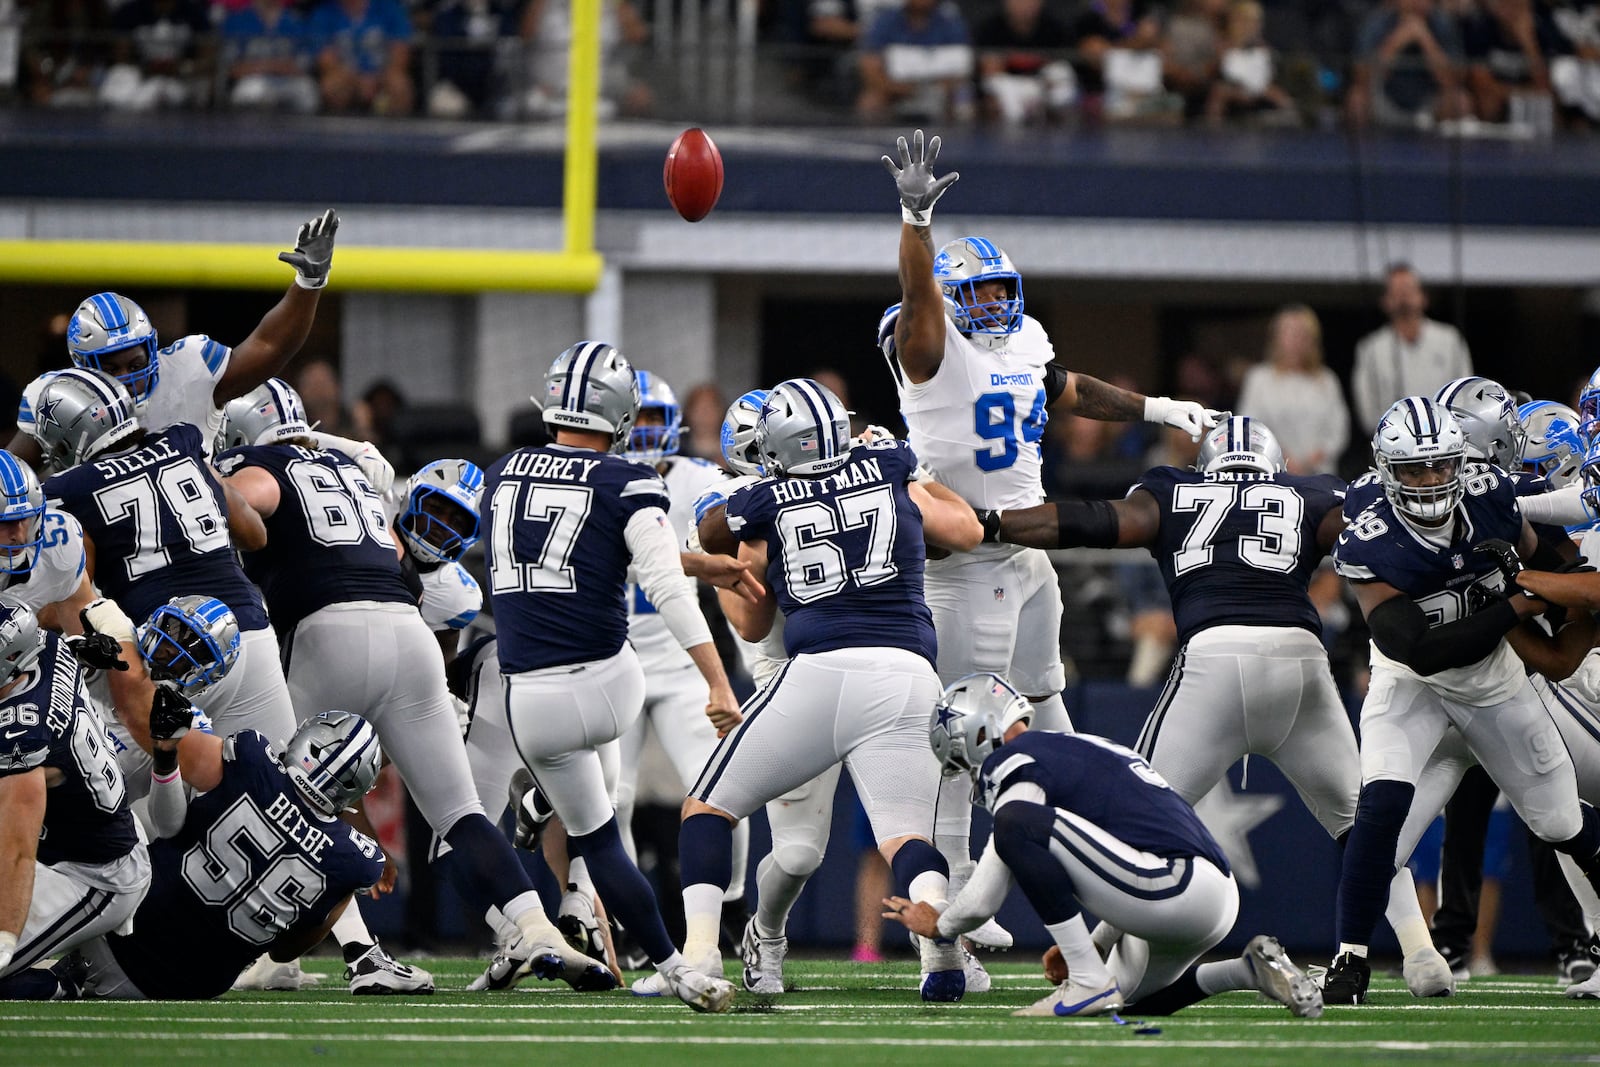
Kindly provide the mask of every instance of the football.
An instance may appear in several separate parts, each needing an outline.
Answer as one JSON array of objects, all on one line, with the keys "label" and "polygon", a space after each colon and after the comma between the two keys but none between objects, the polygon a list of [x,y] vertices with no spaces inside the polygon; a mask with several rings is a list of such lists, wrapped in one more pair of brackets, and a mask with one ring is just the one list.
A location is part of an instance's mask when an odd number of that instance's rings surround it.
[{"label": "football", "polygon": [[690,128],[679,135],[668,151],[664,166],[664,184],[668,200],[681,217],[690,222],[698,222],[709,214],[717,202],[723,187],[724,171],[721,155],[710,137],[701,128]]}]

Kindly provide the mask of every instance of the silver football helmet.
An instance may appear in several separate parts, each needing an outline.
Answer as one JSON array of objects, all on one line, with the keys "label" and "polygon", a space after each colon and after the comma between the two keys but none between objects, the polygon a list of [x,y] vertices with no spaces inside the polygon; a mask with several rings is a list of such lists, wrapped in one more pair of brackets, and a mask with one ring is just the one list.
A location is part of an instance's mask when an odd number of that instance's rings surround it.
[{"label": "silver football helmet", "polygon": [[30,572],[38,561],[44,542],[43,523],[45,499],[39,480],[32,469],[8,452],[0,451],[0,523],[18,523],[19,539],[14,543],[0,542],[0,576],[14,576]]},{"label": "silver football helmet", "polygon": [[141,365],[136,357],[132,366],[118,376],[136,402],[143,402],[155,387],[159,376],[157,337],[155,330],[144,310],[130,299],[112,292],[103,292],[90,297],[81,303],[68,323],[67,345],[72,362],[76,367],[104,371],[104,357],[136,347],[145,356]]},{"label": "silver football helmet", "polygon": [[757,476],[764,474],[756,441],[756,429],[770,392],[764,389],[756,389],[747,392],[734,401],[727,410],[721,429],[720,442],[724,460],[729,469],[740,475]]},{"label": "silver football helmet", "polygon": [[322,814],[332,817],[349,807],[372,788],[381,769],[381,748],[373,728],[364,718],[346,711],[332,709],[302,723],[290,739],[283,753],[282,762],[303,799]]},{"label": "silver football helmet", "polygon": [[661,423],[643,424],[636,420],[630,434],[626,455],[632,460],[652,465],[679,451],[682,426],[682,411],[671,386],[658,375],[644,371],[637,371],[640,394],[640,417],[647,411],[660,412]]},{"label": "silver football helmet", "polygon": [[1032,722],[1032,705],[1002,677],[991,673],[973,673],[958,679],[944,690],[929,721],[930,743],[944,778],[954,778],[963,773],[975,773],[987,757],[1003,744],[1005,733],[1018,722]]},{"label": "silver football helmet", "polygon": [[543,420],[553,433],[563,429],[606,433],[612,437],[611,452],[621,452],[628,442],[641,402],[638,380],[630,363],[622,353],[608,343],[584,341],[570,347],[556,357],[545,377]]},{"label": "silver football helmet", "polygon": [[0,685],[7,684],[35,663],[43,650],[44,637],[34,612],[26,606],[0,601]]},{"label": "silver football helmet", "polygon": [[1261,421],[1247,416],[1229,416],[1208,431],[1202,441],[1195,465],[1196,470],[1207,473],[1244,470],[1270,474],[1283,472],[1286,468],[1281,446],[1272,431]]},{"label": "silver football helmet", "polygon": [[844,465],[849,459],[851,433],[849,412],[835,394],[815,380],[798,378],[782,382],[771,391],[763,407],[756,429],[756,449],[766,473],[771,475],[813,477],[828,473]]},{"label": "silver football helmet", "polygon": [[101,453],[132,435],[140,429],[133,398],[120,380],[102,371],[73,368],[49,374],[39,390],[33,410],[34,422],[32,431],[43,452],[43,460],[55,470],[64,471]]},{"label": "silver football helmet", "polygon": [[[934,273],[957,328],[974,341],[989,347],[999,347],[1023,326],[1024,308],[1021,277],[1007,255],[986,238],[973,236],[955,240],[945,245],[934,260]],[[1007,295],[999,300],[980,300],[976,294],[977,287],[989,281],[1002,281]]]},{"label": "silver football helmet", "polygon": [[398,528],[409,552],[422,561],[435,564],[457,561],[479,540],[484,474],[475,463],[462,459],[443,459],[428,463],[406,482],[406,506],[398,521]]},{"label": "silver football helmet", "polygon": [[1557,402],[1548,400],[1535,400],[1518,407],[1518,417],[1525,432],[1523,447],[1518,461],[1523,468],[1544,477],[1552,487],[1562,487],[1574,481],[1585,458],[1586,444],[1579,431],[1580,417],[1573,409]]},{"label": "silver football helmet", "polygon": [[1455,379],[1441,388],[1433,399],[1451,412],[1465,437],[1467,458],[1513,470],[1522,451],[1525,437],[1516,406],[1504,388],[1494,381],[1478,376]]},{"label": "silver football helmet", "polygon": [[1455,509],[1464,494],[1463,467],[1466,454],[1466,438],[1448,410],[1429,398],[1413,396],[1396,401],[1381,419],[1372,442],[1375,463],[1387,498],[1393,507],[1403,515],[1429,525],[1441,524]]},{"label": "silver football helmet", "polygon": [[177,596],[155,609],[136,633],[137,646],[153,681],[171,683],[189,700],[195,700],[226,676],[238,660],[241,644],[240,629],[234,613],[220,600],[206,596],[189,594]]},{"label": "silver football helmet", "polygon": [[1596,367],[1580,392],[1578,412],[1580,417],[1579,430],[1586,441],[1593,440],[1600,428],[1600,367]]},{"label": "silver football helmet", "polygon": [[296,390],[281,378],[270,378],[258,387],[230,401],[224,406],[222,423],[215,444],[216,451],[248,446],[273,444],[296,437],[310,435],[311,429],[302,399]]}]

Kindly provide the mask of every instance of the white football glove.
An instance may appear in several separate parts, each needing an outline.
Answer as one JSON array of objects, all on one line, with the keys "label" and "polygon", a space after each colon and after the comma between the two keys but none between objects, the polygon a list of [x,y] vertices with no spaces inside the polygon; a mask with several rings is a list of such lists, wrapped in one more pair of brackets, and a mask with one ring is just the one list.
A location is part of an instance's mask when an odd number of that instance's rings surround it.
[{"label": "white football glove", "polygon": [[380,496],[388,493],[395,481],[395,470],[373,444],[313,430],[309,436],[323,449],[338,452],[355,462],[373,488]]},{"label": "white football glove", "polygon": [[895,440],[895,434],[883,426],[876,424],[870,424],[854,439],[853,444],[869,444],[878,442]]},{"label": "white football glove", "polygon": [[0,932],[0,970],[4,970],[13,957],[17,941],[17,935],[9,932]]},{"label": "white football glove", "polygon": [[1203,433],[1217,425],[1223,413],[1216,410],[1206,408],[1196,402],[1175,400],[1165,397],[1146,397],[1144,421],[1163,424],[1180,429],[1189,434],[1194,441],[1199,441]]}]

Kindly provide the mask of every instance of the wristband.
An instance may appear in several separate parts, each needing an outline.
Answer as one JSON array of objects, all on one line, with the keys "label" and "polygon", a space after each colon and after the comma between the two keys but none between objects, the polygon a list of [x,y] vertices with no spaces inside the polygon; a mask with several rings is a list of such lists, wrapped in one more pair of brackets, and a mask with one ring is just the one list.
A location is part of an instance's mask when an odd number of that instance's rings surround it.
[{"label": "wristband", "polygon": [[932,208],[917,210],[909,208],[902,204],[902,218],[905,223],[916,227],[925,228],[931,226]]},{"label": "wristband", "polygon": [[170,781],[171,777],[178,767],[178,754],[175,748],[170,751],[159,749],[153,750],[153,776],[162,781]]},{"label": "wristband", "polygon": [[1000,543],[999,535],[1002,521],[1002,512],[998,510],[985,510],[978,513],[984,529],[983,543]]},{"label": "wristband", "polygon": [[319,279],[310,278],[296,271],[294,281],[297,286],[303,289],[312,290],[318,290],[326,286],[329,276],[325,274]]}]

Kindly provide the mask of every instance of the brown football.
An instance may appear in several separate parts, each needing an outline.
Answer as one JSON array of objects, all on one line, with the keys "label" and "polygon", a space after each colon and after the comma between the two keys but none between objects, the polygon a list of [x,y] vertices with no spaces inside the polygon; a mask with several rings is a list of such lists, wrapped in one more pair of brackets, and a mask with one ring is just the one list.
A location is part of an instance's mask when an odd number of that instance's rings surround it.
[{"label": "brown football", "polygon": [[724,171],[721,155],[709,136],[701,128],[690,128],[679,135],[670,148],[664,163],[664,183],[667,197],[680,216],[690,222],[698,222],[709,214],[717,202],[723,187]]}]

